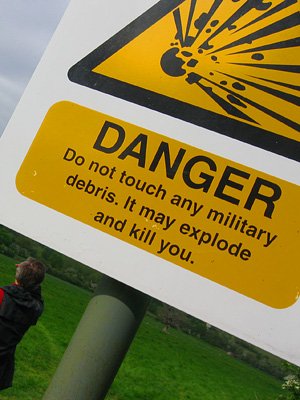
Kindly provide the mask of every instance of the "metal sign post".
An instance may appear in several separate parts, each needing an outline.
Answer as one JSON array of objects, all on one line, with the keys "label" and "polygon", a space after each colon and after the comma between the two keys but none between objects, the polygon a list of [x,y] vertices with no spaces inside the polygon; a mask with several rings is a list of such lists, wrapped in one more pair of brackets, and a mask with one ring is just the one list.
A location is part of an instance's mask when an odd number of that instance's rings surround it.
[{"label": "metal sign post", "polygon": [[135,335],[149,305],[150,297],[122,283],[103,275],[99,283],[94,296],[91,300],[64,355],[42,400],[55,400],[59,399],[70,400],[99,400],[104,399]]}]

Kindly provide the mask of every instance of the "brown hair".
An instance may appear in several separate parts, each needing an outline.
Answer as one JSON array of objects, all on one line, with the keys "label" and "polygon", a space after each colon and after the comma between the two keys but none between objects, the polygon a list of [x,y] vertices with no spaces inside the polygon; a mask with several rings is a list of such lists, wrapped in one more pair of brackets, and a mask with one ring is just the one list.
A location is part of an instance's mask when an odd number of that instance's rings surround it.
[{"label": "brown hair", "polygon": [[43,263],[36,259],[32,258],[28,258],[25,262],[20,263],[16,271],[16,279],[19,285],[20,285],[24,288],[29,290],[33,290],[37,288],[43,281],[45,276],[46,271],[46,267]]}]

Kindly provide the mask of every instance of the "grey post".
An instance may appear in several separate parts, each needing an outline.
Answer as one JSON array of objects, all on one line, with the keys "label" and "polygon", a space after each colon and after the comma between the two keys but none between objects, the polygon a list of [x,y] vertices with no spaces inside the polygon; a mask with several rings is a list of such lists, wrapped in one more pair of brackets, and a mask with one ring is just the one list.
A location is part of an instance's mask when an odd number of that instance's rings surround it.
[{"label": "grey post", "polygon": [[126,285],[104,275],[99,283],[94,296],[91,300],[79,324],[44,396],[42,400],[100,400],[104,399],[135,335],[149,305],[150,297]]}]

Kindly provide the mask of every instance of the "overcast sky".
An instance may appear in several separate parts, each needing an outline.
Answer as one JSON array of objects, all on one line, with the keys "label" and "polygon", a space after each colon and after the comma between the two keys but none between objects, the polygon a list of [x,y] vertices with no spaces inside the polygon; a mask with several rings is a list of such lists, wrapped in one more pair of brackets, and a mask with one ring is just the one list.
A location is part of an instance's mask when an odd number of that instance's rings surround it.
[{"label": "overcast sky", "polygon": [[29,80],[56,28],[70,0],[0,0],[0,137],[8,122]]}]

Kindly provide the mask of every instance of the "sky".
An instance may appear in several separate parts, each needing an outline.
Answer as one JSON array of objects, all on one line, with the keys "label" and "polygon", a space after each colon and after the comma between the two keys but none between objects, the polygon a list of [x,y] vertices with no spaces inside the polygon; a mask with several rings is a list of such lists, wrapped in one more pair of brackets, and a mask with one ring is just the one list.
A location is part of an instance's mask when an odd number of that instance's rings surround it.
[{"label": "sky", "polygon": [[34,71],[54,32],[70,0],[0,0],[0,136],[1,136],[16,106]]}]

